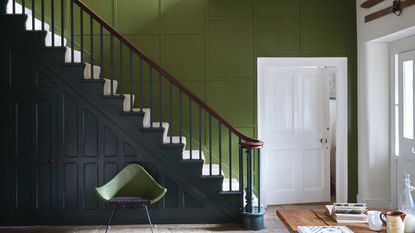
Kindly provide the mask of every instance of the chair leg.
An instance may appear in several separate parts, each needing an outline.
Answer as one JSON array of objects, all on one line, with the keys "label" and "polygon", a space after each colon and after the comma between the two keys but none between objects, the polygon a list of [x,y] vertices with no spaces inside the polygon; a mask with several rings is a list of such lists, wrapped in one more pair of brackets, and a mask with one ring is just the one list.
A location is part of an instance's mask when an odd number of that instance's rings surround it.
[{"label": "chair leg", "polygon": [[107,226],[106,229],[105,233],[107,233],[108,230],[111,224],[112,220],[112,219],[117,209],[118,205],[115,205],[111,213],[111,215]]},{"label": "chair leg", "polygon": [[150,217],[147,206],[145,204],[144,207],[146,211],[149,223],[151,231],[153,233],[153,229]]}]

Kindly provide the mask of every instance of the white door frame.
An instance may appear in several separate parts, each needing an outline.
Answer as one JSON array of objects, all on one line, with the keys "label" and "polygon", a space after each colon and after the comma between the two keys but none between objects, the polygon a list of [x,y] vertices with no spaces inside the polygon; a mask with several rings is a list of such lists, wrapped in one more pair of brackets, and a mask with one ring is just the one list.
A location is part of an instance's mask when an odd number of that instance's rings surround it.
[{"label": "white door frame", "polygon": [[[336,202],[347,202],[348,186],[347,188],[348,173],[347,169],[348,161],[347,144],[348,146],[347,135],[347,118],[348,114],[347,107],[347,57],[320,57],[316,58],[294,57],[259,57],[257,60],[257,102],[258,136],[259,139],[263,140],[264,138],[261,119],[261,113],[264,112],[263,105],[261,102],[261,94],[264,93],[263,89],[262,80],[264,77],[263,72],[265,67],[270,65],[275,66],[287,67],[306,66],[328,66],[336,68],[336,144]],[[267,165],[261,171],[261,187],[265,187],[263,192],[260,194],[265,207],[267,204],[266,183],[273,177],[267,176],[270,172],[266,170]],[[261,157],[261,164],[267,164],[267,160],[266,155]],[[265,139],[264,145],[266,148],[267,142]]]}]

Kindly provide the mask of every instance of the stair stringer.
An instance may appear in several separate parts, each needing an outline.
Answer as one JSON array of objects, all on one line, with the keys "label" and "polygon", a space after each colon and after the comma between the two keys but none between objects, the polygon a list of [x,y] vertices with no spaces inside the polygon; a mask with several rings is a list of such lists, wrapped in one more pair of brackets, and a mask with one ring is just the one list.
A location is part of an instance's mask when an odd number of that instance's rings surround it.
[{"label": "stair stringer", "polygon": [[[179,187],[206,205],[206,208],[201,209],[177,210],[178,214],[173,210],[165,211],[165,209],[153,210],[154,219],[159,223],[189,223],[193,222],[206,223],[231,222],[240,222],[239,205],[242,198],[241,193],[237,192],[222,194],[218,191],[222,185],[222,176],[206,178],[201,176],[201,168],[203,161],[198,160],[190,161],[181,160],[183,145],[162,145],[162,129],[141,129],[139,122],[142,122],[142,115],[130,116],[124,113],[120,114],[123,104],[118,100],[107,100],[97,93],[104,83],[96,80],[83,80],[83,64],[64,64],[62,60],[58,59],[64,48],[45,48],[33,46],[20,46],[21,39],[12,38],[8,43],[16,50],[26,55],[34,67],[51,77],[58,77],[54,81],[62,92],[70,93],[91,112],[112,128],[116,133],[142,154],[144,158],[177,183]],[[99,224],[107,218],[108,211],[104,210],[100,211],[82,211],[76,215],[70,215],[65,212],[56,211],[68,217],[65,223],[79,223],[81,217],[83,223]],[[138,219],[146,219],[136,217],[132,218],[130,214],[125,214],[123,221],[136,223]],[[11,34],[20,38],[22,34],[29,35],[45,33],[43,32],[11,32]],[[133,162],[122,157],[122,163]],[[60,219],[52,218],[55,222],[58,223]],[[212,186],[217,189],[212,191]],[[27,49],[31,50],[28,54]]]}]

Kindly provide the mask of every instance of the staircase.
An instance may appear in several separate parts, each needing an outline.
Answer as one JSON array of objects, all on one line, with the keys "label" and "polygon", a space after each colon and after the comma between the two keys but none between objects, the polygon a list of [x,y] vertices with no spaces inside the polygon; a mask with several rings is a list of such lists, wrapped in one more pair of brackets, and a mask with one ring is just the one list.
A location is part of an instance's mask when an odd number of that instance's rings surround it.
[{"label": "staircase", "polygon": [[[103,224],[110,213],[93,192],[93,188],[106,182],[119,170],[128,163],[141,163],[168,191],[166,197],[151,212],[156,223],[207,223],[240,222],[248,229],[262,229],[264,211],[254,189],[260,198],[260,149],[264,143],[241,133],[178,81],[120,34],[80,0],[72,0],[66,5],[63,0],[20,0],[0,1],[2,13],[0,22],[5,36],[1,51],[1,64],[8,64],[6,69],[2,68],[1,75],[9,99],[6,104],[10,110],[7,128],[8,135],[13,135],[5,140],[7,149],[2,177],[11,192],[1,196],[7,202],[0,206],[2,219],[6,220],[2,225],[65,224]],[[120,219],[114,223],[139,223],[146,218],[139,210],[126,210],[119,213]]]}]

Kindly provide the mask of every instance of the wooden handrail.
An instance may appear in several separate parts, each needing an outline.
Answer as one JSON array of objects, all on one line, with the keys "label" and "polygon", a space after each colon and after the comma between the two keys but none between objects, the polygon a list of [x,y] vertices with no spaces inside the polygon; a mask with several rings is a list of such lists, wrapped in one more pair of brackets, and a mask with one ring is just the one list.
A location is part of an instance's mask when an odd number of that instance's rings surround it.
[{"label": "wooden handrail", "polygon": [[96,13],[87,5],[80,0],[73,0],[83,11],[87,13],[92,17],[102,26],[106,29],[145,61],[156,70],[165,78],[167,79],[182,92],[188,96],[202,108],[207,112],[213,116],[217,121],[226,127],[241,139],[246,142],[250,142],[256,148],[263,146],[263,142],[245,135],[238,130],[234,127],[215,111],[207,105],[207,104],[194,94],[186,87],[160,66],[152,60],[126,38],[110,25],[101,17]]}]

